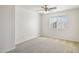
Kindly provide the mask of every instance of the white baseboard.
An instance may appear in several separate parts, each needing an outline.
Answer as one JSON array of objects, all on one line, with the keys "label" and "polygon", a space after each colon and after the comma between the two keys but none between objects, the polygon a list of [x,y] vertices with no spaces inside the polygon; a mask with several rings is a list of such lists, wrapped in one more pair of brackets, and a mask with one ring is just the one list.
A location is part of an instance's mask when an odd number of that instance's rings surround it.
[{"label": "white baseboard", "polygon": [[[21,41],[14,44],[16,45],[20,44],[26,41],[31,40],[37,38],[37,37],[32,37],[26,40]],[[37,36],[39,37],[41,36]]]},{"label": "white baseboard", "polygon": [[8,49],[6,50],[1,53],[6,53],[16,48],[14,47],[10,49]]},{"label": "white baseboard", "polygon": [[43,35],[40,36],[42,37],[51,38],[56,39],[65,40],[70,41],[79,42],[79,40],[77,39],[72,39],[68,38],[71,40],[65,39],[67,38],[62,38],[54,37]]}]

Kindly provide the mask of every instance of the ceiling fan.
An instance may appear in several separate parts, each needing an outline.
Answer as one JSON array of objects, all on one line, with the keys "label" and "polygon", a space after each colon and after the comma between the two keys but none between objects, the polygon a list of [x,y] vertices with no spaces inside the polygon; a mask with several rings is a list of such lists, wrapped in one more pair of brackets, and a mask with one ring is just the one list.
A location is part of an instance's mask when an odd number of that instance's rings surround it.
[{"label": "ceiling fan", "polygon": [[57,8],[58,7],[53,7],[49,8],[48,5],[41,6],[42,10],[39,10],[39,12],[46,14],[50,12],[48,11],[50,11]]}]

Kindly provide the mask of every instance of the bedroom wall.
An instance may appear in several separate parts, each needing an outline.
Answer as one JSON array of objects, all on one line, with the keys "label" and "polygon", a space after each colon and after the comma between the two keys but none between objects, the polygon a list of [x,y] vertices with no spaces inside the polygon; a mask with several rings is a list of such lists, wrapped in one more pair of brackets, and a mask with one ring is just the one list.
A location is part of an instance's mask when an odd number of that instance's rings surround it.
[{"label": "bedroom wall", "polygon": [[15,44],[18,44],[23,42],[37,37],[40,36],[40,15],[36,14],[38,13],[32,12],[30,11],[21,7],[17,6],[15,8],[15,17],[16,15],[15,20]]},{"label": "bedroom wall", "polygon": [[2,5],[0,7],[0,52],[6,52],[14,48],[15,48],[15,10],[14,6]]},{"label": "bedroom wall", "polygon": [[[41,36],[47,36],[45,37],[55,38],[67,40],[75,41],[79,41],[79,9],[71,9],[73,10],[68,10],[60,12],[52,13],[53,14],[42,15],[42,29]],[[66,25],[68,25],[64,30],[60,31],[55,31],[52,29],[51,31],[49,28],[49,23],[48,23],[50,15],[51,16],[62,16],[60,15],[64,15],[68,16],[69,20],[68,18],[68,24]]]}]

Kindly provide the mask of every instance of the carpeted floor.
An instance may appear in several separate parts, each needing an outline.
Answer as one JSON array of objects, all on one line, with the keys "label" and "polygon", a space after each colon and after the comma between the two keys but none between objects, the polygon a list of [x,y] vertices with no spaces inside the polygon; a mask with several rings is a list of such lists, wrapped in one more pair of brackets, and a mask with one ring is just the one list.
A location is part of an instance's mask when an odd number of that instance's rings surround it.
[{"label": "carpeted floor", "polygon": [[10,53],[74,53],[74,52],[78,53],[79,51],[79,43],[78,42],[74,42],[68,41],[57,39],[53,39],[42,37],[38,37],[38,38],[26,41],[26,42],[16,45],[16,48],[14,50],[7,52]]}]

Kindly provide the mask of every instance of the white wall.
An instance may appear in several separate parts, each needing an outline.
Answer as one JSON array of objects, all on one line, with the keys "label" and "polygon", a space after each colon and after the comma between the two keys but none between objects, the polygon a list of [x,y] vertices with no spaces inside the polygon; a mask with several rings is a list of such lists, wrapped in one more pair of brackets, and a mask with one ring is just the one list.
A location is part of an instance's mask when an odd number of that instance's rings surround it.
[{"label": "white wall", "polygon": [[[79,9],[72,9],[74,10],[69,10],[55,13],[51,14],[45,15],[42,16],[42,31],[41,35],[44,36],[51,37],[52,38],[56,38],[68,40],[75,41],[79,41]],[[48,24],[48,20],[51,15],[53,16],[57,16],[61,15],[59,16],[63,15],[67,15],[69,18],[68,27],[67,27],[63,30],[62,31],[58,31],[50,30]]]},{"label": "white wall", "polygon": [[15,43],[17,44],[27,40],[35,38],[39,36],[40,36],[40,15],[39,15],[34,12],[32,12],[28,10],[18,6],[16,6],[15,11]]},{"label": "white wall", "polygon": [[0,52],[6,52],[10,50],[15,47],[15,10],[14,6],[6,6],[8,5],[4,6],[6,5],[2,6],[1,4],[0,9]]}]

